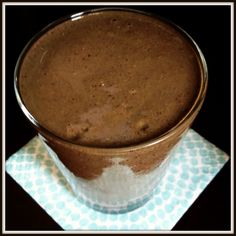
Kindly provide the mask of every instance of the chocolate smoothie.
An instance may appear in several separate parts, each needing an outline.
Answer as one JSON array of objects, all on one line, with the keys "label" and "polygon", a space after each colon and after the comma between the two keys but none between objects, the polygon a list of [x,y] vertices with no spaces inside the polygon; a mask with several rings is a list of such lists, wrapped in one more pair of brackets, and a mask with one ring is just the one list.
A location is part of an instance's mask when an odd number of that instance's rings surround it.
[{"label": "chocolate smoothie", "polygon": [[121,213],[135,209],[145,203],[151,196],[165,173],[171,159],[171,154],[178,142],[190,126],[201,108],[206,93],[207,83],[207,70],[204,58],[200,50],[184,32],[176,27],[156,17],[143,13],[121,9],[98,10],[77,14],[54,24],[42,32],[40,37],[35,37],[21,56],[16,68],[15,81],[17,99],[23,111],[37,130],[41,140],[55,164],[64,176],[78,199],[97,210],[112,213]]},{"label": "chocolate smoothie", "polygon": [[20,66],[19,87],[23,102],[29,111],[40,124],[51,132],[64,139],[80,145],[102,147],[117,147],[133,145],[158,137],[175,126],[188,112],[193,105],[200,88],[200,69],[199,60],[192,46],[182,33],[161,20],[146,15],[129,12],[111,10],[82,16],[78,19],[68,20],[52,28],[35,42],[27,52]]}]

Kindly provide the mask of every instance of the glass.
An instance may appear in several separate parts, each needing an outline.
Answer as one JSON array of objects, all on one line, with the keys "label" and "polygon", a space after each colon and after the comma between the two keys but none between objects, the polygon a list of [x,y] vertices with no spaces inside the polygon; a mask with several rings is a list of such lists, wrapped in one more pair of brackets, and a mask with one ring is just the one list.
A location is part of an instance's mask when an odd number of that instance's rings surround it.
[{"label": "glass", "polygon": [[184,34],[186,38],[191,44],[199,60],[201,69],[200,88],[193,105],[187,114],[180,120],[178,124],[160,136],[146,142],[140,144],[127,147],[111,148],[89,147],[72,143],[57,136],[46,129],[38,122],[28,110],[21,97],[19,89],[19,81],[18,77],[20,69],[20,64],[23,57],[34,42],[46,32],[56,25],[68,20],[79,20],[80,17],[96,11],[114,10],[121,11],[129,11],[152,16],[157,17],[148,13],[134,10],[118,8],[109,8],[105,9],[99,9],[78,13],[58,20],[48,26],[31,39],[22,52],[18,60],[15,71],[15,91],[18,102],[22,110],[39,134],[38,134],[55,163],[67,180],[78,199],[87,205],[97,210],[109,213],[121,213],[133,210],[139,207],[149,200],[155,191],[156,187],[163,176],[170,160],[171,153],[182,136],[189,128],[201,107],[205,97],[207,86],[207,66],[203,54],[197,45],[189,35],[177,26],[171,23],[170,24]]}]

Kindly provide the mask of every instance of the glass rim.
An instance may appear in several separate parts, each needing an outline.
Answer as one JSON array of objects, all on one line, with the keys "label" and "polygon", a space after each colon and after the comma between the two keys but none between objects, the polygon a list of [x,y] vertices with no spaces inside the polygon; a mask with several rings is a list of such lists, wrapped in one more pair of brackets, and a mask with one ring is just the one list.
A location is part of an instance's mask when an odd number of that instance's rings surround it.
[{"label": "glass rim", "polygon": [[[156,14],[151,13],[144,11],[137,10],[129,8],[115,7],[108,7],[104,8],[97,8],[79,12],[80,13],[71,14],[60,18],[52,22],[45,27],[37,33],[30,39],[21,52],[19,56],[15,67],[14,74],[14,88],[16,96],[17,101],[20,107],[24,114],[37,130],[41,135],[40,130],[44,134],[48,135],[57,140],[72,145],[82,148],[89,149],[95,151],[104,152],[110,152],[112,151],[117,153],[131,151],[148,147],[159,143],[165,140],[174,135],[176,130],[178,130],[200,109],[205,98],[207,88],[208,84],[208,73],[206,61],[202,52],[198,45],[188,33],[180,27],[171,21],[160,16]],[[188,41],[195,53],[199,63],[200,75],[200,86],[199,91],[191,107],[185,115],[172,127],[165,132],[158,136],[145,141],[140,142],[136,144],[126,145],[128,146],[110,147],[92,146],[80,144],[75,143],[69,140],[63,138],[55,134],[48,129],[41,125],[39,121],[31,114],[24,103],[20,93],[19,84],[19,75],[21,63],[24,57],[33,44],[35,42],[43,35],[51,29],[56,26],[66,21],[71,20],[78,20],[84,16],[95,13],[102,12],[105,11],[123,11],[136,13],[141,14],[152,17],[158,19],[174,28],[185,37],[186,40]]]}]

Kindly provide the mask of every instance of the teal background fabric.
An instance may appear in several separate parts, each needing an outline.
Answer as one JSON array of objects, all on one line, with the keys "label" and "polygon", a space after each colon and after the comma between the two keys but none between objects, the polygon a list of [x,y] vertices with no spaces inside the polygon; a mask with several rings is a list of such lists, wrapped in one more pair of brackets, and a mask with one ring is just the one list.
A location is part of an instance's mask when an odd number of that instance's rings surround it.
[{"label": "teal background fabric", "polygon": [[77,200],[69,185],[48,154],[45,148],[38,137],[34,138],[6,161],[6,170],[25,191],[65,230],[171,230],[177,222],[204,189],[228,160],[229,158],[225,153],[199,135],[194,131],[190,129],[182,139],[172,154],[169,166],[165,175],[157,187],[153,197],[144,205],[136,210],[122,214],[107,214],[96,211],[88,207]]}]

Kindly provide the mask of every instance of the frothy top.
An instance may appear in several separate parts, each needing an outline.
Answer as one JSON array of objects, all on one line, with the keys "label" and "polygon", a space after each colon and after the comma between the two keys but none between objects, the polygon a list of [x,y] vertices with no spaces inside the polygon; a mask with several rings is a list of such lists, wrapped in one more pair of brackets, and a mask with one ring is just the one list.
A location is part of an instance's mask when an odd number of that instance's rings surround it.
[{"label": "frothy top", "polygon": [[177,124],[187,113],[192,106],[199,91],[201,74],[198,58],[189,41],[181,32],[159,19],[138,13],[111,10],[107,11],[91,13],[76,20],[68,20],[52,28],[37,40],[28,50],[21,63],[19,77],[19,88],[24,104],[30,112],[41,125],[56,135],[72,142],[87,146],[108,147],[115,147],[133,145],[159,136]]}]

